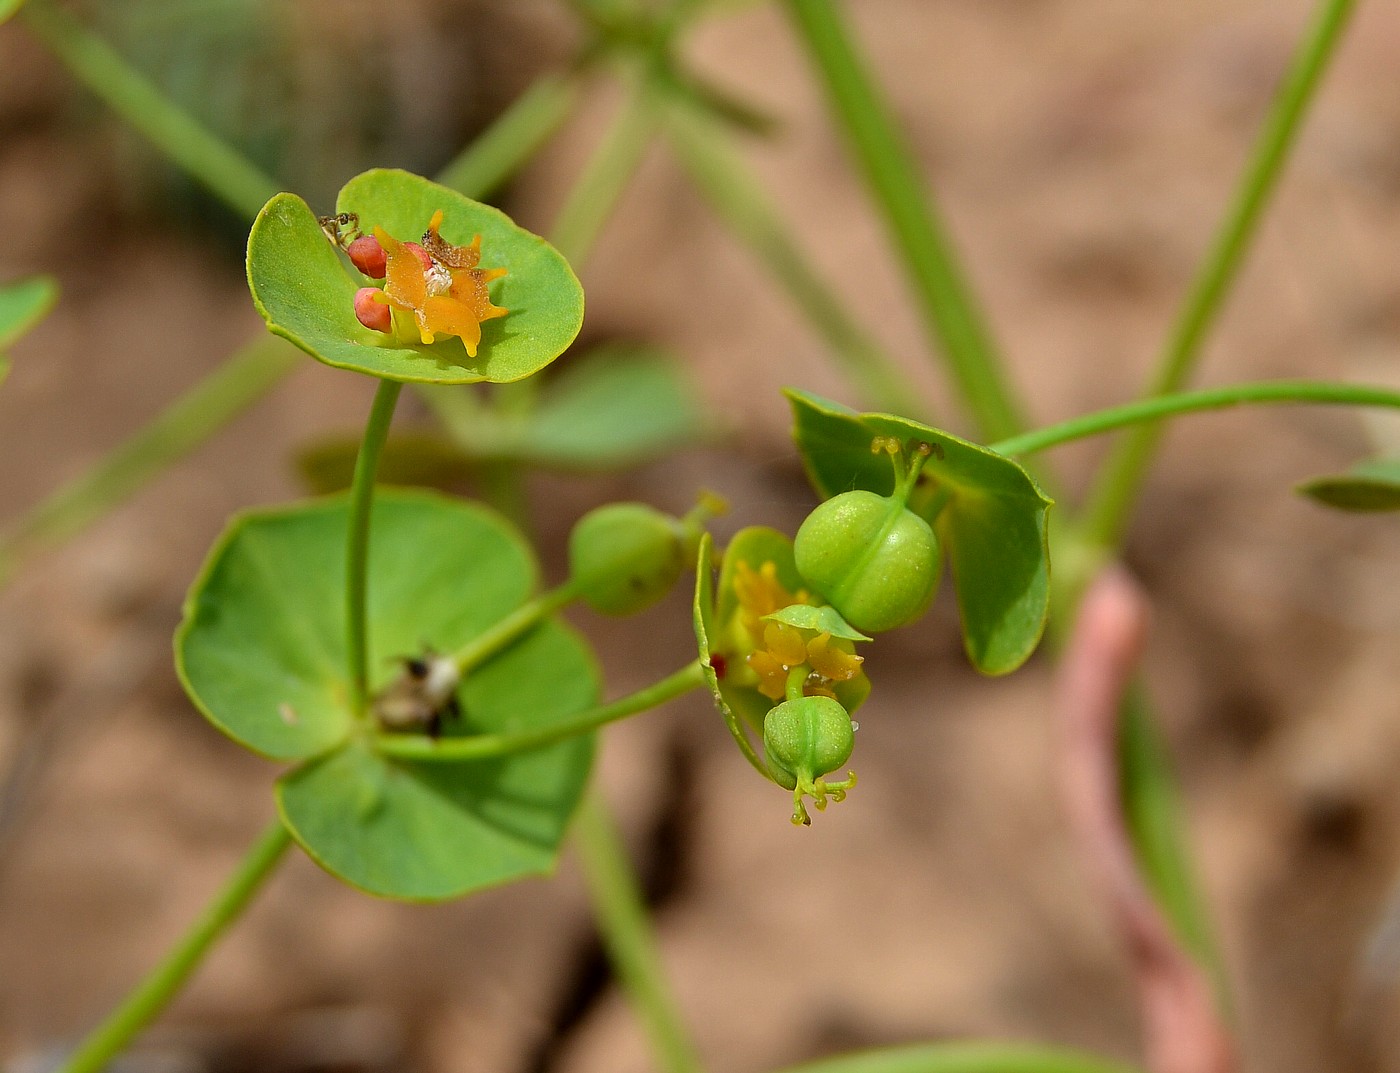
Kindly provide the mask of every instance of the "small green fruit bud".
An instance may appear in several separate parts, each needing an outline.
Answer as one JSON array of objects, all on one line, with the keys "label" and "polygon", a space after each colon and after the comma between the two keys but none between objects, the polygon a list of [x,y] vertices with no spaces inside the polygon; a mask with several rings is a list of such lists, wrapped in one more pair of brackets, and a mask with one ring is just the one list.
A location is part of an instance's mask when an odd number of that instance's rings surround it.
[{"label": "small green fruit bud", "polygon": [[929,525],[895,499],[866,491],[848,491],[819,505],[800,526],[794,542],[795,563],[803,579],[829,601],[853,627],[873,634],[907,624],[924,615],[936,592],[941,566],[940,544]]},{"label": "small green fruit bud", "polygon": [[594,611],[615,616],[637,613],[663,598],[679,578],[689,559],[687,532],[677,519],[640,503],[621,503],[602,506],[584,516],[575,526],[569,538],[569,559],[572,581],[578,586],[580,596]]},{"label": "small green fruit bud", "polygon": [[853,723],[846,709],[834,699],[822,696],[807,696],[781,703],[770,710],[764,718],[764,749],[768,767],[779,784],[790,790],[811,790],[818,778],[846,764],[853,750]]}]

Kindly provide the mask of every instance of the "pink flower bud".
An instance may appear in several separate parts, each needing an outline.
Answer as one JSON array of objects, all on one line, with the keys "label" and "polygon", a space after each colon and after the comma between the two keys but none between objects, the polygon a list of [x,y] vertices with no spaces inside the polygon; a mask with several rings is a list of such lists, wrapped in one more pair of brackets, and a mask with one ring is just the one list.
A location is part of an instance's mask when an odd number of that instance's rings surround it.
[{"label": "pink flower bud", "polygon": [[404,248],[412,253],[421,263],[425,271],[430,271],[433,267],[434,263],[430,254],[424,247],[417,243],[411,241],[403,243]]},{"label": "pink flower bud", "polygon": [[370,278],[381,279],[385,277],[387,260],[385,251],[377,239],[372,236],[365,235],[353,241],[345,249],[351,261],[360,272]]},{"label": "pink flower bud", "polygon": [[383,333],[390,333],[392,329],[392,319],[389,305],[384,301],[383,292],[377,288],[365,287],[358,290],[354,297],[354,309],[357,320],[366,328]]}]

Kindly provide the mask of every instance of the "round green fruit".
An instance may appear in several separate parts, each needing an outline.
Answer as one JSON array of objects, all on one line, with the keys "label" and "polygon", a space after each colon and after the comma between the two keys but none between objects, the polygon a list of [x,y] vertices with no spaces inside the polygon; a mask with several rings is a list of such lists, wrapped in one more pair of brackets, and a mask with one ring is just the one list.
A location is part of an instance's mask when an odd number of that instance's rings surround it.
[{"label": "round green fruit", "polygon": [[828,697],[810,696],[783,702],[770,710],[765,717],[763,736],[766,762],[776,781],[787,789],[797,789],[800,783],[809,788],[816,779],[845,765],[853,750],[853,725],[850,715],[840,703]]},{"label": "round green fruit", "polygon": [[642,610],[666,596],[687,565],[686,532],[679,520],[640,503],[616,503],[597,508],[580,519],[569,536],[569,559],[571,578],[581,597],[593,610],[610,615],[628,615]]},{"label": "round green fruit", "polygon": [[794,544],[796,566],[803,579],[829,601],[853,627],[872,634],[912,623],[926,612],[936,593],[941,566],[940,544],[929,525],[894,499],[866,491],[849,491],[818,505],[799,528]]}]

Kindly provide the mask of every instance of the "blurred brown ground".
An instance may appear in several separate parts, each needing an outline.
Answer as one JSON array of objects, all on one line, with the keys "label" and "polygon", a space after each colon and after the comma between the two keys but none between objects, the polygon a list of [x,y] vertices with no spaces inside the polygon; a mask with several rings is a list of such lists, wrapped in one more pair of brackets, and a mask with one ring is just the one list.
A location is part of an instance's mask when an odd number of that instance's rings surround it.
[{"label": "blurred brown ground", "polygon": [[[664,890],[657,921],[669,973],[711,1070],[745,1073],[852,1046],[968,1036],[1045,1040],[1134,1057],[1137,1021],[1124,963],[1071,847],[1054,790],[1045,659],[1004,680],[980,681],[964,664],[946,592],[929,624],[882,640],[868,663],[877,691],[860,716],[857,791],[805,831],[789,827],[784,799],[752,776],[701,697],[608,732],[599,777]],[[1156,617],[1147,670],[1186,793],[1193,845],[1233,980],[1249,1071],[1400,1070],[1396,992],[1362,982],[1363,953],[1381,921],[1400,860],[1400,597],[1395,521],[1330,515],[1289,494],[1290,485],[1370,451],[1361,421],[1336,411],[1279,409],[1188,418],[1173,429],[1134,526],[1128,560],[1154,596]],[[930,176],[1035,419],[1046,422],[1128,398],[1138,387],[1223,207],[1310,5],[1300,0],[1196,0],[1150,7],[1095,0],[859,0],[846,4]],[[0,852],[0,1057],[28,1061],[91,1026],[184,929],[270,815],[273,769],[204,725],[180,693],[167,658],[184,588],[231,510],[297,495],[288,452],[318,433],[355,429],[369,405],[369,383],[307,362],[288,382],[215,441],[78,540],[32,564],[0,599],[0,759],[45,741],[46,762]],[[383,904],[343,888],[298,855],[281,871],[152,1033],[134,1069],[639,1073],[652,1067],[634,1019],[611,984],[590,998],[590,930],[576,870],[437,908]],[[11,515],[84,468],[260,328],[236,262],[213,244],[126,212],[107,121],[17,26],[0,29],[0,206],[8,277],[39,270],[56,273],[65,290],[56,314],[14,350],[15,370],[0,395],[0,500]],[[722,449],[687,452],[624,477],[534,482],[542,544],[554,558],[573,518],[604,498],[639,498],[682,510],[703,485],[732,499],[731,524],[795,526],[812,503],[791,450],[779,387],[789,384],[856,401],[811,334],[659,150],[652,153],[585,269],[591,337],[634,336],[673,345],[736,436]],[[1395,380],[1400,308],[1400,8],[1362,4],[1203,364],[1200,383],[1295,375]],[[781,135],[748,151],[806,248],[918,380],[945,400],[886,246],[778,10],[762,7],[705,25],[692,44],[695,64],[782,118]],[[688,658],[688,610],[680,595],[636,622],[575,618],[598,642],[614,694],[642,685]],[[512,189],[507,205],[525,225],[543,231],[611,111],[606,91]],[[1066,486],[1080,489],[1106,445],[1095,442],[1054,456]],[[532,35],[509,40],[558,55],[561,19],[531,0]],[[472,74],[509,80],[519,57],[498,54]]]}]

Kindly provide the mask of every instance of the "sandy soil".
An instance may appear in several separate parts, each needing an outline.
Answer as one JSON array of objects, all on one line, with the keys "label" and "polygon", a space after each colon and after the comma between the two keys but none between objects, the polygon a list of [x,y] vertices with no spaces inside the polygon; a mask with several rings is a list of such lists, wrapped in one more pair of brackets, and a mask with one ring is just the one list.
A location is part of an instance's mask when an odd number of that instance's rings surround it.
[{"label": "sandy soil", "polygon": [[[752,776],[700,698],[608,732],[599,775],[658,890],[658,925],[667,966],[710,1069],[746,1073],[856,1045],[974,1036],[1048,1040],[1133,1058],[1138,1025],[1124,960],[1083,875],[1055,795],[1045,660],[1001,681],[981,680],[964,664],[947,593],[926,626],[882,640],[868,664],[877,690],[861,717],[858,791],[805,832],[788,826],[785,800]],[[1355,416],[1294,409],[1195,417],[1173,431],[1134,526],[1128,558],[1156,605],[1147,673],[1183,784],[1195,852],[1233,981],[1247,1070],[1398,1070],[1394,938],[1381,930],[1400,858],[1400,718],[1396,698],[1399,558],[1391,519],[1333,516],[1289,494],[1290,485],[1371,450]],[[1096,0],[864,0],[847,5],[923,161],[1032,412],[1043,422],[1129,397],[1139,385],[1223,206],[1310,5],[1298,0],[1125,5]],[[79,539],[33,562],[0,599],[0,766],[33,762],[0,832],[0,1055],[29,1070],[92,1024],[187,924],[270,815],[273,766],[242,753],[199,720],[175,683],[167,652],[184,588],[231,510],[298,495],[289,454],[315,435],[354,429],[369,405],[369,384],[308,362],[213,442]],[[346,890],[298,856],[281,871],[132,1060],[131,1069],[642,1072],[653,1067],[634,1019],[599,965],[577,870],[437,908],[384,904]],[[59,312],[20,345],[0,400],[0,499],[12,515],[84,468],[260,329],[235,260],[215,243],[127,212],[110,131],[16,26],[0,30],[0,202],[8,254],[4,276],[50,270],[65,287]],[[596,501],[631,496],[681,510],[704,485],[731,498],[730,524],[796,525],[812,502],[788,443],[783,384],[855,400],[811,333],[659,150],[651,155],[585,267],[591,338],[638,337],[672,346],[735,436],[621,477],[535,481],[536,520],[553,563],[571,521]],[[1394,379],[1400,306],[1400,110],[1394,90],[1400,12],[1363,4],[1202,367],[1202,383],[1294,375]],[[782,118],[780,136],[746,150],[812,257],[950,414],[899,275],[779,12],[763,7],[708,24],[692,44],[696,65]],[[574,618],[596,638],[615,694],[642,684],[686,659],[689,615],[680,596],[633,623]],[[610,112],[603,92],[509,193],[509,206],[526,225],[544,230]],[[1102,443],[1055,455],[1066,488],[1083,488]]]}]

